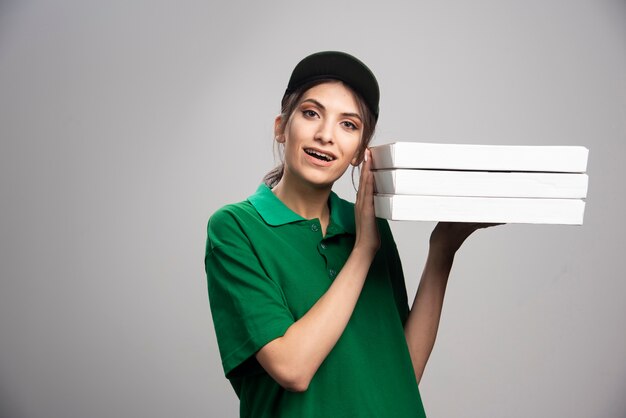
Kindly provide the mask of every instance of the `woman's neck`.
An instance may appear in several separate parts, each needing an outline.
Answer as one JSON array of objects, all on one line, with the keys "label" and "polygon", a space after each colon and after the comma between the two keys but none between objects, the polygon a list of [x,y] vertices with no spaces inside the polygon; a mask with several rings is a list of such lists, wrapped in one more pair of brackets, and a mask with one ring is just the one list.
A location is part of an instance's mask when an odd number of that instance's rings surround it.
[{"label": "woman's neck", "polygon": [[329,213],[328,200],[331,190],[331,185],[327,188],[316,188],[294,182],[290,182],[287,178],[283,177],[279,182],[272,190],[275,195],[291,210],[306,219],[319,219],[321,224],[322,230],[325,236],[326,228],[329,222]]}]

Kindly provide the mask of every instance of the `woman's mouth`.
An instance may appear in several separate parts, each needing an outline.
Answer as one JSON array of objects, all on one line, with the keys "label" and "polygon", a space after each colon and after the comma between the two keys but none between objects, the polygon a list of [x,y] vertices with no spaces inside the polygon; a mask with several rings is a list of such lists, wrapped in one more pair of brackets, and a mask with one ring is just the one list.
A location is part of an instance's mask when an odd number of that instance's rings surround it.
[{"label": "woman's mouth", "polygon": [[336,158],[333,154],[323,152],[319,150],[308,148],[304,148],[304,152],[312,157],[325,162],[330,162],[336,159]]}]

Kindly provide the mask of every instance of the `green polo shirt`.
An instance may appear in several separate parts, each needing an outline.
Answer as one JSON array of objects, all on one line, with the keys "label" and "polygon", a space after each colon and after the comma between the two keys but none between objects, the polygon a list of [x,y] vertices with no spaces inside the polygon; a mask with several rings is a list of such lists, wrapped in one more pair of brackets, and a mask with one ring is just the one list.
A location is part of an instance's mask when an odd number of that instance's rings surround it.
[{"label": "green polo shirt", "polygon": [[256,360],[255,353],[267,343],[283,335],[289,327],[306,313],[327,290],[351,253],[355,239],[354,205],[331,193],[329,198],[330,222],[323,237],[318,219],[304,219],[284,205],[267,186],[263,185],[248,200],[220,208],[209,220],[205,263],[208,281],[209,300],[224,370],[239,398],[241,417],[269,417],[396,418],[425,416],[402,327],[408,315],[406,288],[397,249],[387,222],[378,218],[381,246],[371,266],[361,294],[346,329],[313,378],[307,390],[300,393],[286,391],[269,376]]}]

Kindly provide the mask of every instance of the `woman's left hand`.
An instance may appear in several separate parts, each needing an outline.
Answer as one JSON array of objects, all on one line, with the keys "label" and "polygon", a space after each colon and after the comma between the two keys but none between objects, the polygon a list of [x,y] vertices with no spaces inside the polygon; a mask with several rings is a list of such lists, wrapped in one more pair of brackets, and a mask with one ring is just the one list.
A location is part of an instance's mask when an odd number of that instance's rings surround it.
[{"label": "woman's left hand", "polygon": [[439,251],[443,256],[453,257],[456,252],[467,238],[476,230],[501,225],[500,223],[476,223],[454,222],[439,222],[431,233],[430,240],[430,246],[432,250]]}]

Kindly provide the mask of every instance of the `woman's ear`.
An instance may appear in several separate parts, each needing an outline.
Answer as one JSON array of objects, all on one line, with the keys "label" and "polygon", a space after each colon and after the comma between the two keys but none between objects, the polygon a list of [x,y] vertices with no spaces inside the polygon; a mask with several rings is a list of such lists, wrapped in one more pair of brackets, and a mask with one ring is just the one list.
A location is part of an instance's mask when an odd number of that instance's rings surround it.
[{"label": "woman's ear", "polygon": [[355,154],[353,158],[350,163],[352,166],[356,167],[362,163],[364,158],[365,150],[363,150],[359,149]]},{"label": "woman's ear", "polygon": [[279,143],[283,143],[285,142],[284,131],[283,119],[282,115],[278,115],[275,119],[274,126],[274,132],[275,140]]}]

